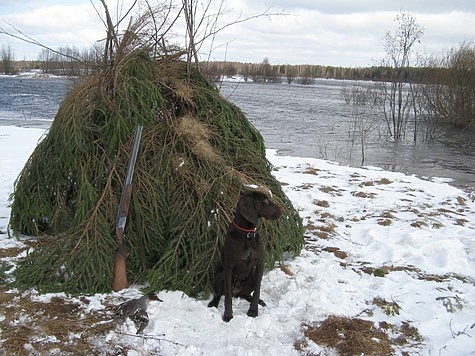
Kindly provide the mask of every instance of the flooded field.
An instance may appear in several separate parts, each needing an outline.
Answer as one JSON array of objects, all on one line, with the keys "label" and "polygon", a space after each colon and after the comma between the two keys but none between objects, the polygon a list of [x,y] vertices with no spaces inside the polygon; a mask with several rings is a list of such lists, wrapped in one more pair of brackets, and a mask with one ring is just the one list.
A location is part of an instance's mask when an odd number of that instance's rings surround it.
[{"label": "flooded field", "polygon": [[[352,145],[349,139],[349,133],[352,117],[351,107],[344,102],[341,92],[345,86],[360,85],[368,85],[367,83],[319,79],[312,85],[263,84],[223,82],[221,90],[223,95],[243,110],[265,138],[267,147],[277,149],[284,154],[333,160],[346,165],[358,166],[361,162],[361,146],[357,143]],[[427,142],[420,141],[416,144],[411,140],[396,142],[384,137],[384,119],[381,114],[381,131],[376,130],[368,140],[365,155],[365,165],[377,166],[389,170],[415,174],[419,176],[452,178],[455,185],[475,188],[475,133],[470,133],[472,139],[460,140],[461,132],[448,132],[438,140]]]},{"label": "flooded field", "polygon": [[[342,99],[341,91],[344,86],[366,85],[362,83],[321,79],[310,85],[267,84],[226,82],[222,83],[221,90],[222,94],[241,109],[264,137],[267,147],[279,150],[282,154],[327,159],[347,165],[359,166],[361,160],[361,146],[357,143],[352,145],[349,139],[349,128],[352,116],[351,109]],[[367,142],[365,165],[377,166],[386,169],[430,177],[435,176],[453,179],[453,184],[475,188],[475,151],[474,140],[459,141],[460,133],[449,133],[437,141],[414,143],[410,140],[399,142],[395,142],[382,137],[380,132],[376,132]],[[73,83],[74,79],[53,77],[0,76],[0,125],[13,125],[29,127],[49,127],[67,90]]]}]

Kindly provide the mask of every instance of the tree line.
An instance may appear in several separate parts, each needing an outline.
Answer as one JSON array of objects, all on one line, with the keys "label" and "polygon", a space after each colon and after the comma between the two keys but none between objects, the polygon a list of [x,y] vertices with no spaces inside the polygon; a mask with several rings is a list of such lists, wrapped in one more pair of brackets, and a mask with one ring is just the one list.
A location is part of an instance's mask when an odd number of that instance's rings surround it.
[{"label": "tree line", "polygon": [[[261,63],[249,63],[222,61],[201,62],[200,66],[203,72],[212,80],[220,80],[224,77],[240,76],[245,80],[257,82],[282,82],[304,84],[312,84],[316,78],[348,80],[381,81],[389,81],[393,76],[394,67],[382,65],[365,67],[349,67],[303,64],[294,65],[286,64],[272,65],[267,57]],[[97,71],[102,62],[102,49],[97,46],[85,49],[80,49],[73,47],[63,46],[53,51],[45,49],[41,50],[37,60],[15,60],[14,52],[8,47],[3,47],[0,53],[0,73],[9,75],[16,74],[22,70],[39,69],[42,73],[63,76],[75,76],[91,74]],[[404,69],[400,74],[401,80],[422,84],[432,83],[444,78],[447,71],[443,63],[436,63],[432,58],[432,62],[425,66],[409,67]]]},{"label": "tree line", "polygon": [[15,55],[10,46],[3,46],[0,52],[0,73],[8,75],[13,75],[17,74],[21,71],[36,69],[41,71],[41,73],[62,76],[77,76],[93,74],[100,69],[102,58],[102,50],[99,46],[95,46],[85,49],[79,49],[75,47],[64,46],[54,50],[48,49],[42,49],[37,60],[16,60]]},{"label": "tree line", "polygon": [[[202,63],[203,71],[212,79],[218,80],[224,77],[229,77],[240,76],[245,80],[250,80],[258,82],[282,82],[282,80],[288,83],[312,84],[314,79],[318,78],[348,80],[382,81],[386,81],[390,79],[392,75],[392,68],[388,66],[350,67],[301,64],[295,65],[285,64],[271,65],[266,57],[261,63],[223,62],[218,61],[205,63]],[[403,79],[419,83],[430,83],[434,78],[434,68],[428,67],[412,67],[405,70],[403,74]]]}]

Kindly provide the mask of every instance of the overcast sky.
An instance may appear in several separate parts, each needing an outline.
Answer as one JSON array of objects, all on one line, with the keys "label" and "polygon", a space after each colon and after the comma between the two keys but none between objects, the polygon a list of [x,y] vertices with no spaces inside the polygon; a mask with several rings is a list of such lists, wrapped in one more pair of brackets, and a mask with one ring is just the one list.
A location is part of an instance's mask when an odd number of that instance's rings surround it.
[{"label": "overcast sky", "polygon": [[[234,25],[219,33],[213,44],[217,48],[211,54],[211,60],[251,62],[261,62],[266,56],[271,64],[315,64],[358,67],[376,65],[384,55],[381,40],[385,32],[395,28],[394,17],[401,12],[412,12],[418,24],[424,27],[424,34],[417,50],[424,54],[441,54],[464,41],[475,41],[475,0],[261,0],[224,0],[224,8],[231,11],[221,18],[221,24],[263,13],[270,7],[272,13],[285,12],[285,16],[262,17]],[[87,47],[104,37],[104,27],[89,0],[0,0],[0,27],[15,33],[10,24],[49,47],[69,46]],[[0,34],[0,46],[10,46],[16,59],[36,59],[41,49]],[[108,7],[114,12],[116,0],[107,0]],[[92,1],[100,8],[99,0]],[[207,59],[205,50],[201,57]],[[214,2],[219,5],[220,0]]]}]

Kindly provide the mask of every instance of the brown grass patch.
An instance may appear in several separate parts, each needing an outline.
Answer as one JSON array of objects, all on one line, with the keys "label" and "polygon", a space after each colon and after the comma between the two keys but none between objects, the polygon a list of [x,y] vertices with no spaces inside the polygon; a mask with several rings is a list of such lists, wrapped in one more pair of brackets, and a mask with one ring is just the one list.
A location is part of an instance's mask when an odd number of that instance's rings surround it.
[{"label": "brown grass patch", "polygon": [[466,201],[468,201],[464,198],[459,196],[457,196],[457,203],[462,206],[465,206],[466,205]]},{"label": "brown grass patch", "polygon": [[427,223],[423,221],[419,220],[413,222],[409,225],[415,228],[420,228],[428,225],[427,224]]},{"label": "brown grass patch", "polygon": [[393,214],[394,211],[386,211],[381,214],[382,219],[383,218],[389,219],[393,219],[396,217]]},{"label": "brown grass patch", "polygon": [[466,225],[469,221],[465,219],[459,218],[461,219],[456,219],[455,225],[465,226],[465,223]]},{"label": "brown grass patch", "polygon": [[178,98],[184,101],[188,102],[192,102],[193,96],[193,88],[188,84],[180,80],[174,80],[173,79],[172,84],[175,89],[175,92]]},{"label": "brown grass patch", "polygon": [[330,233],[334,233],[336,225],[332,223],[327,225],[322,226],[318,226],[317,228],[318,230]]},{"label": "brown grass patch", "polygon": [[388,273],[393,272],[401,271],[410,272],[420,272],[420,270],[415,267],[411,266],[400,266],[384,265],[380,267],[375,267],[363,266],[361,270],[365,273],[374,275],[375,276],[379,277],[383,277],[387,275]]},{"label": "brown grass patch", "polygon": [[303,173],[305,174],[318,175],[318,172],[321,170],[311,167],[307,167]]},{"label": "brown grass patch", "polygon": [[401,326],[396,330],[401,334],[393,340],[394,344],[401,346],[410,345],[414,346],[422,343],[423,338],[416,327],[412,326],[407,322],[403,322]]},{"label": "brown grass patch", "polygon": [[387,185],[392,183],[392,181],[386,178],[381,178],[380,180],[376,181],[372,181],[362,182],[360,185],[361,187],[366,186],[383,185]]},{"label": "brown grass patch", "polygon": [[[2,291],[1,295],[0,304],[4,318],[0,323],[2,338],[2,350],[7,354],[27,355],[32,353],[37,354],[48,354],[59,351],[63,354],[90,354],[93,349],[98,337],[103,336],[116,324],[106,313],[93,312],[84,315],[80,303],[66,300],[60,297],[52,297],[49,302],[32,301],[29,295],[25,296],[15,292]],[[113,351],[113,345],[109,345]]]},{"label": "brown grass patch", "polygon": [[327,200],[314,200],[313,203],[314,204],[321,207],[328,208],[330,204],[329,203]]},{"label": "brown grass patch", "polygon": [[301,189],[302,190],[306,190],[310,189],[314,187],[314,184],[312,183],[305,183],[301,185],[296,187],[297,188]]},{"label": "brown grass patch", "polygon": [[316,230],[317,228],[317,226],[310,220],[308,220],[308,222],[304,227],[305,231],[309,231]]},{"label": "brown grass patch", "polygon": [[[320,215],[320,221],[325,221],[323,220],[330,219],[337,220],[337,218],[332,214],[328,212],[322,212]],[[315,211],[315,213],[317,216],[320,212],[319,211]]]},{"label": "brown grass patch", "polygon": [[334,232],[336,225],[332,223],[325,225],[316,225],[310,220],[308,220],[308,223],[304,226],[304,230],[308,233],[310,233],[320,238],[324,239],[328,239]]},{"label": "brown grass patch", "polygon": [[378,224],[384,226],[388,226],[392,224],[392,221],[389,219],[381,219],[377,221]]},{"label": "brown grass patch", "polygon": [[330,194],[334,196],[342,196],[341,192],[337,189],[330,186],[322,186],[318,189],[321,191],[327,194]]},{"label": "brown grass patch", "polygon": [[457,215],[458,213],[456,211],[444,208],[440,208],[436,210],[438,211],[438,212],[442,214],[448,215],[452,214],[456,214]]},{"label": "brown grass patch", "polygon": [[[337,350],[340,355],[387,355],[392,353],[392,349],[388,335],[383,330],[376,327],[373,322],[356,318],[351,318],[340,316],[330,316],[318,325],[305,325],[304,336],[319,345],[323,345]],[[301,341],[295,344],[295,347],[302,350],[305,346],[305,342]]]},{"label": "brown grass patch", "polygon": [[387,185],[392,183],[392,181],[386,178],[381,178],[378,182],[377,180],[377,184],[383,185]]},{"label": "brown grass patch", "polygon": [[336,258],[345,259],[349,256],[348,255],[346,252],[340,250],[339,248],[335,247],[326,247],[322,249],[324,250],[323,251],[329,252],[334,254]]},{"label": "brown grass patch", "polygon": [[328,232],[320,231],[316,231],[312,232],[313,234],[314,235],[321,239],[329,240],[328,239],[330,238],[330,234],[326,233]]},{"label": "brown grass patch", "polygon": [[359,198],[367,198],[372,199],[377,195],[374,193],[369,193],[360,191],[358,192],[352,192],[352,195]]},{"label": "brown grass patch", "polygon": [[451,279],[455,279],[460,281],[464,283],[469,283],[466,277],[456,274],[450,273],[442,275],[434,274],[430,274],[422,272],[421,270],[414,266],[396,266],[384,265],[380,267],[363,266],[359,268],[354,268],[355,272],[361,271],[365,273],[373,275],[379,277],[384,277],[388,274],[392,272],[399,272],[401,271],[414,274],[418,279],[423,280],[429,281],[440,282],[446,281]]},{"label": "brown grass patch", "polygon": [[[418,330],[408,322],[402,322],[400,326],[395,325],[384,321],[378,323],[378,328],[373,322],[356,318],[350,318],[342,316],[330,316],[325,320],[318,324],[303,324],[303,332],[305,337],[300,339],[294,343],[295,349],[303,354],[308,354],[305,349],[308,347],[308,340],[311,340],[318,345],[325,346],[334,349],[341,355],[393,355],[395,348],[402,350],[407,347],[411,347],[411,352],[422,344],[423,339]],[[410,353],[402,351],[402,355],[407,355]]]},{"label": "brown grass patch", "polygon": [[389,316],[399,315],[400,310],[401,308],[397,302],[393,301],[389,302],[382,298],[378,297],[377,297],[373,299],[372,304],[376,305],[377,306],[381,309],[382,309],[385,314]]},{"label": "brown grass patch", "polygon": [[0,249],[0,259],[7,258],[15,257],[19,255],[22,252],[28,248],[21,248],[15,247],[13,248]]},{"label": "brown grass patch", "polygon": [[214,136],[212,132],[205,123],[188,114],[176,120],[176,131],[179,135],[184,137],[185,141],[189,143],[190,149],[196,156],[215,163],[220,163],[223,159],[210,143],[210,139]]}]

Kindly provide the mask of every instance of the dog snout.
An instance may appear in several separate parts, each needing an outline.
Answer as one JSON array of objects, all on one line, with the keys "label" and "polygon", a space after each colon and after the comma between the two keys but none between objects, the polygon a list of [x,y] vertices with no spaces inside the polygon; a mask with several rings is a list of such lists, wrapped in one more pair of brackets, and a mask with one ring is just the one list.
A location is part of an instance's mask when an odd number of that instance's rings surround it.
[{"label": "dog snout", "polygon": [[276,220],[280,218],[284,212],[284,209],[280,206],[276,204],[272,203],[270,203],[265,210],[267,211],[265,212],[267,213],[263,214],[263,217],[269,220]]},{"label": "dog snout", "polygon": [[284,209],[280,206],[277,206],[276,211],[274,215],[273,220],[279,219],[283,214],[284,213]]}]

